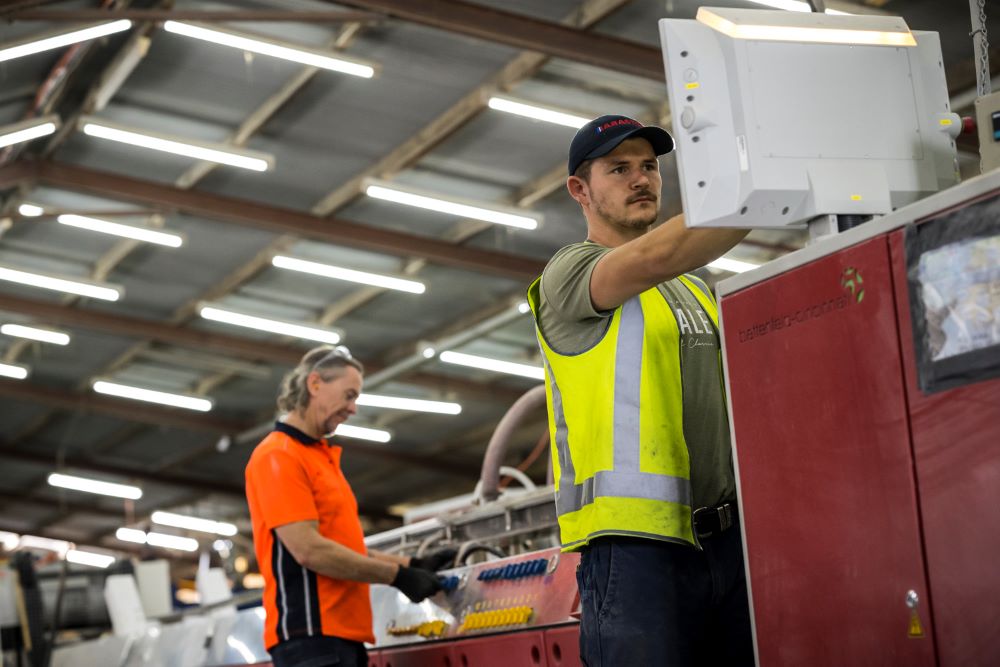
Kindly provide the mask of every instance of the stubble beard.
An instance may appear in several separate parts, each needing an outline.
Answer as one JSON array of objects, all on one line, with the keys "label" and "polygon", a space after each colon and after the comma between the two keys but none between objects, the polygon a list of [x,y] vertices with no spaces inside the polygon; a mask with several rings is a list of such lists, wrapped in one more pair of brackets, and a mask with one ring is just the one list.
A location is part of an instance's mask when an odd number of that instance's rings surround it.
[{"label": "stubble beard", "polygon": [[[655,223],[659,214],[659,205],[657,201],[652,211],[639,211],[631,215],[624,211],[620,212],[611,210],[604,201],[595,201],[595,210],[605,222],[615,227],[632,230],[645,230]],[[624,204],[626,210],[628,205]]]}]

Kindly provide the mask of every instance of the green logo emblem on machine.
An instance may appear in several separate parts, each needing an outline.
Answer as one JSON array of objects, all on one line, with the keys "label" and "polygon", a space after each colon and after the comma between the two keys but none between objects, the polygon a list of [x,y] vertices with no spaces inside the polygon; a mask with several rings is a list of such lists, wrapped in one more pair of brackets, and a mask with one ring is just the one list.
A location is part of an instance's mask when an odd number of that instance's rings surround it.
[{"label": "green logo emblem on machine", "polygon": [[853,295],[857,304],[863,300],[865,292],[863,285],[863,279],[861,273],[853,267],[848,267],[842,272],[841,285]]}]

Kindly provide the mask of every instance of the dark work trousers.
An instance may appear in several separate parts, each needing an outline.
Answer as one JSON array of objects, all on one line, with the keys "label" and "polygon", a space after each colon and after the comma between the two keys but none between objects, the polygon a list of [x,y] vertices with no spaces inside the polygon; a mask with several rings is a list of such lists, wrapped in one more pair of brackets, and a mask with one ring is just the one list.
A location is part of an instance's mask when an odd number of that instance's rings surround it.
[{"label": "dark work trousers", "polygon": [[367,651],[362,643],[329,636],[312,636],[295,638],[279,643],[270,649],[273,667],[368,667]]},{"label": "dark work trousers", "polygon": [[704,550],[700,551],[691,546],[649,539],[611,536],[595,539],[584,549],[577,574],[582,612],[580,645],[582,658],[588,667],[754,667],[754,658],[740,529],[738,525],[701,542]]}]

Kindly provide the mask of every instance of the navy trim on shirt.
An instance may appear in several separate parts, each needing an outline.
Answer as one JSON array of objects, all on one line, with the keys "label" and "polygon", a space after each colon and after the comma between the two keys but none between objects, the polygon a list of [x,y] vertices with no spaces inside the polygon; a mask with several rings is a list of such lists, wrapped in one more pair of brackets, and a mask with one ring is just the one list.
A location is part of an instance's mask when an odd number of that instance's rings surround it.
[{"label": "navy trim on shirt", "polygon": [[276,421],[273,430],[279,432],[286,434],[304,445],[328,444],[325,439],[315,439],[302,431],[281,421]]}]

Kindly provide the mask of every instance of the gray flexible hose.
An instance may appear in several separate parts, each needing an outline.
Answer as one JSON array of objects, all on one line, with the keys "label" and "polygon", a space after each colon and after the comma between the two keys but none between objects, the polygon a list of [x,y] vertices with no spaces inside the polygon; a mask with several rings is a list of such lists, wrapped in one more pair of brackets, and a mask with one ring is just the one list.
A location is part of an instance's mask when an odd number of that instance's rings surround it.
[{"label": "gray flexible hose", "polygon": [[480,480],[482,491],[482,496],[486,501],[495,500],[499,495],[499,472],[513,433],[527,415],[545,404],[545,385],[538,385],[525,393],[515,402],[499,422],[489,442],[483,461]]}]

